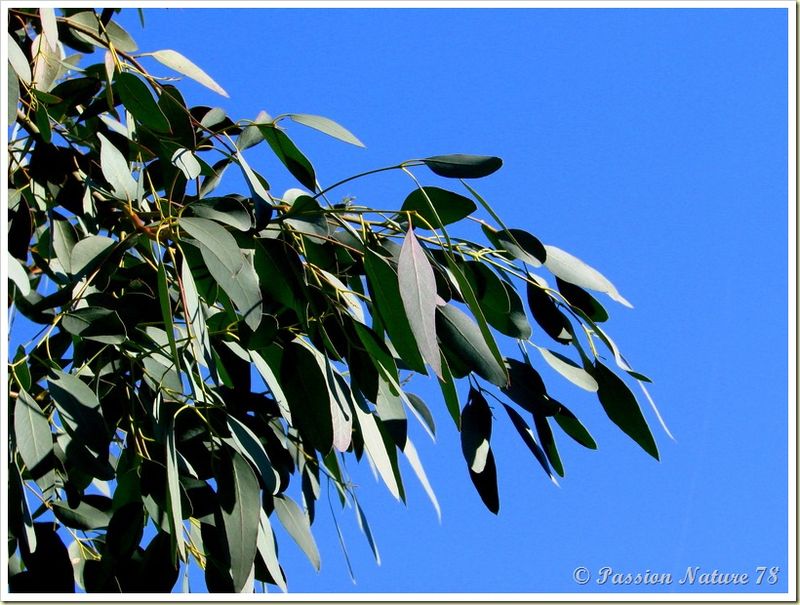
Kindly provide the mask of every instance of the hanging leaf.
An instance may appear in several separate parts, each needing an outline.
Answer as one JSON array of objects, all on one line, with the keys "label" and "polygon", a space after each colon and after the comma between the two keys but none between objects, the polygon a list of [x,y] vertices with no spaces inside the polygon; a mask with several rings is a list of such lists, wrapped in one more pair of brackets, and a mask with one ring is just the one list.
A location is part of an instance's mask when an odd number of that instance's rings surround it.
[{"label": "hanging leaf", "polygon": [[446,406],[458,430],[460,430],[461,420],[461,408],[458,394],[453,377],[446,360],[442,359],[442,369],[443,377],[438,380]]},{"label": "hanging leaf", "polygon": [[314,168],[306,157],[283,131],[271,124],[256,124],[264,138],[280,161],[284,164],[289,171],[303,186],[312,191],[316,189],[316,178]]},{"label": "hanging leaf", "polygon": [[508,379],[505,369],[498,365],[477,324],[464,313],[453,305],[449,303],[437,309],[437,331],[443,344],[447,346],[469,370],[498,386],[503,386],[507,383]]},{"label": "hanging leaf", "polygon": [[513,425],[526,445],[552,481],[557,485],[559,484],[553,476],[545,453],[535,439],[532,431],[521,415],[505,403],[503,405]]},{"label": "hanging leaf", "polygon": [[500,157],[459,154],[434,156],[421,160],[431,171],[440,176],[448,178],[458,178],[462,179],[473,178],[481,178],[490,175],[499,169],[503,163]]},{"label": "hanging leaf", "polygon": [[374,416],[370,413],[362,410],[357,404],[354,409],[365,448],[371,460],[390,492],[396,499],[400,499],[400,487],[394,474],[392,461]]},{"label": "hanging leaf", "polygon": [[574,384],[579,387],[590,392],[596,392],[598,389],[597,381],[593,378],[591,374],[568,358],[560,354],[538,346],[537,348],[546,362],[555,370]]},{"label": "hanging leaf", "polygon": [[607,312],[601,304],[590,294],[581,288],[572,284],[568,283],[557,277],[556,282],[558,290],[571,305],[581,310],[594,322],[599,323],[607,321],[609,317]]},{"label": "hanging leaf", "polygon": [[68,527],[85,531],[101,529],[107,527],[111,518],[111,499],[104,496],[87,495],[74,508],[63,502],[53,502],[52,507],[53,513],[59,521]]},{"label": "hanging leaf", "polygon": [[49,44],[52,51],[57,53],[58,47],[58,30],[55,10],[51,7],[40,7],[39,12],[42,29]]},{"label": "hanging leaf", "polygon": [[383,325],[391,340],[392,344],[399,354],[405,364],[412,370],[421,374],[426,374],[425,364],[420,353],[409,319],[404,307],[397,273],[385,259],[367,248],[364,258],[364,266],[374,308],[373,314],[377,313],[380,317]]},{"label": "hanging leaf", "polygon": [[195,240],[194,245],[199,248],[206,266],[214,279],[228,295],[244,317],[245,322],[251,330],[255,331],[261,322],[262,306],[262,297],[256,272],[253,265],[240,249],[232,235],[220,225],[207,219],[183,217],[179,221],[179,225]]},{"label": "hanging leaf", "polygon": [[413,212],[423,220],[414,220],[414,224],[419,228],[429,229],[437,228],[460,221],[475,211],[477,206],[471,200],[453,192],[436,187],[423,187],[415,190],[406,198],[401,208],[401,212]]},{"label": "hanging leaf", "polygon": [[483,263],[475,261],[470,261],[465,264],[466,269],[465,273],[472,284],[480,306],[488,323],[500,332],[510,337],[525,340],[531,337],[532,331],[526,316],[522,301],[512,285],[498,277],[496,273]]},{"label": "hanging leaf", "polygon": [[597,449],[597,444],[587,430],[572,412],[562,405],[560,405],[559,410],[554,416],[554,418],[561,428],[578,443],[589,449]]},{"label": "hanging leaf", "polygon": [[287,592],[287,587],[283,573],[278,560],[277,549],[274,535],[267,514],[261,507],[259,513],[259,530],[257,540],[257,550],[266,568],[272,579],[284,593]]},{"label": "hanging leaf", "polygon": [[115,195],[123,200],[137,200],[138,186],[132,175],[126,159],[118,149],[99,132],[97,136],[101,143],[100,158],[101,169],[104,177],[111,186]]},{"label": "hanging leaf", "polygon": [[138,77],[132,73],[124,72],[117,75],[114,86],[126,109],[143,125],[155,131],[168,134],[171,130],[169,122],[153,98],[147,85]]},{"label": "hanging leaf", "polygon": [[106,344],[121,344],[126,341],[127,337],[125,326],[116,312],[102,307],[84,307],[70,312],[64,315],[61,324],[67,332],[85,339]]},{"label": "hanging leaf", "polygon": [[240,231],[249,231],[252,226],[252,218],[243,200],[233,196],[207,197],[187,205],[186,210],[194,216],[209,219],[230,226]]},{"label": "hanging leaf", "polygon": [[229,97],[228,93],[200,68],[184,56],[176,51],[170,49],[166,49],[145,54],[148,54],[167,67],[174,70],[225,97]]},{"label": "hanging leaf", "polygon": [[403,451],[411,466],[433,506],[436,512],[438,521],[441,523],[441,509],[434,491],[427,477],[416,449],[410,439],[406,439],[405,445]]},{"label": "hanging leaf", "polygon": [[285,346],[282,358],[280,372],[282,389],[287,398],[294,426],[307,444],[324,454],[331,449],[333,442],[333,432],[331,412],[331,399],[324,373],[313,353],[307,347],[295,342],[290,342]]},{"label": "hanging leaf", "polygon": [[283,495],[277,495],[273,500],[275,511],[280,521],[289,534],[298,545],[308,558],[315,570],[319,571],[321,562],[319,552],[307,519],[298,506],[290,497]]},{"label": "hanging leaf", "polygon": [[306,114],[287,114],[287,117],[296,122],[324,133],[330,136],[359,147],[364,147],[364,144],[348,130],[331,119],[322,116]]},{"label": "hanging leaf", "polygon": [[521,229],[513,229],[495,230],[484,224],[481,228],[487,237],[497,249],[504,250],[514,258],[522,261],[535,268],[540,267],[546,260],[546,249],[536,237]]},{"label": "hanging leaf", "polygon": [[244,424],[230,414],[227,418],[227,424],[239,451],[256,469],[267,493],[275,494],[278,487],[278,483],[275,472],[262,444],[256,435]]},{"label": "hanging leaf", "polygon": [[552,468],[560,477],[564,477],[564,470],[547,416],[540,413],[534,413],[533,417],[536,430],[543,449]]},{"label": "hanging leaf", "polygon": [[174,565],[177,557],[181,560],[185,560],[185,547],[183,535],[183,515],[181,505],[181,501],[178,462],[178,455],[176,445],[176,434],[174,417],[167,432],[166,447],[166,497],[168,508],[167,514],[169,526],[171,560]]},{"label": "hanging leaf", "polygon": [[436,286],[433,270],[423,249],[410,226],[404,238],[398,262],[398,280],[401,300],[411,329],[422,356],[439,378],[442,378],[442,372],[440,354],[436,339]]},{"label": "hanging leaf", "polygon": [[499,502],[495,464],[493,454],[490,447],[490,441],[492,429],[492,413],[482,393],[471,387],[468,399],[461,416],[461,440],[462,452],[468,465],[470,476],[483,502],[492,513],[499,514]]},{"label": "hanging leaf", "polygon": [[412,393],[407,392],[406,394],[407,400],[410,404],[413,412],[430,436],[431,438],[435,440],[436,429],[433,415],[428,407],[420,397]]},{"label": "hanging leaf", "polygon": [[[30,85],[32,77],[30,65],[27,58],[22,50],[17,43],[13,36],[9,33],[7,33],[8,60],[12,68],[20,80],[26,85]],[[14,120],[8,120],[10,124]],[[14,102],[16,108],[16,98]]]},{"label": "hanging leaf", "polygon": [[598,397],[609,418],[649,454],[659,461],[659,453],[653,437],[634,395],[623,381],[615,374],[598,360],[596,360],[593,374],[599,386]]},{"label": "hanging leaf", "polygon": [[366,516],[357,500],[354,501],[357,521],[360,529],[365,536],[372,551],[377,565],[380,566],[381,560],[376,541],[375,541],[370,527],[367,520]]},{"label": "hanging leaf", "polygon": [[250,575],[256,555],[261,503],[259,484],[248,462],[236,452],[231,452],[229,472],[220,473],[218,480],[218,495],[230,559],[229,571],[233,577],[233,592],[243,592],[252,581]]},{"label": "hanging leaf", "polygon": [[60,417],[65,429],[76,441],[85,445],[94,453],[107,455],[109,442],[108,433],[100,408],[100,403],[95,394],[84,382],[74,375],[54,370],[48,380],[49,393],[59,412]]},{"label": "hanging leaf", "polygon": [[14,404],[14,440],[17,450],[28,469],[32,471],[53,452],[53,439],[48,419],[34,399],[24,390],[20,389]]},{"label": "hanging leaf", "polygon": [[577,258],[555,246],[545,245],[547,253],[546,268],[559,278],[564,281],[579,287],[602,292],[607,294],[614,300],[632,309],[631,304],[623,297],[619,293],[614,285],[606,278],[596,270]]},{"label": "hanging leaf", "polygon": [[544,383],[538,372],[528,363],[507,357],[506,362],[510,378],[509,383],[502,390],[510,399],[529,412],[549,415],[555,412],[556,408],[548,397]]},{"label": "hanging leaf", "polygon": [[567,344],[572,341],[571,332],[569,321],[559,310],[556,304],[547,292],[541,286],[531,283],[527,283],[527,294],[529,307],[534,318],[539,325],[551,338],[562,344]]},{"label": "hanging leaf", "polygon": [[8,263],[8,277],[14,284],[18,288],[19,292],[23,297],[27,297],[31,293],[30,281],[27,272],[20,262],[13,256],[10,253],[6,252],[6,256]]}]

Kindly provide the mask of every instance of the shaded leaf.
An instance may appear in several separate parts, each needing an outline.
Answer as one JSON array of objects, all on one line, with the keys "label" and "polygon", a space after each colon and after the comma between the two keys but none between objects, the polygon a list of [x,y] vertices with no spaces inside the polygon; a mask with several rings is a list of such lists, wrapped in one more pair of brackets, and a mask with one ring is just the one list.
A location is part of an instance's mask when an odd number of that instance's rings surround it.
[{"label": "shaded leaf", "polygon": [[422,220],[412,220],[417,227],[426,229],[437,228],[460,221],[475,211],[477,206],[471,200],[453,192],[436,187],[423,187],[415,190],[406,198],[401,208],[401,212],[415,212]]},{"label": "shaded leaf", "polygon": [[261,322],[262,298],[257,275],[253,265],[240,249],[232,235],[220,225],[207,219],[183,217],[179,221],[179,226],[195,239],[195,244],[200,250],[204,261],[211,275],[228,295],[244,317],[245,322],[254,332]]},{"label": "shaded leaf", "polygon": [[546,260],[546,249],[536,237],[521,229],[513,229],[495,230],[486,225],[482,225],[482,229],[487,237],[497,249],[504,250],[513,257],[526,263],[533,267],[540,267]]},{"label": "shaded leaf", "polygon": [[560,405],[560,409],[554,416],[554,418],[561,428],[578,443],[589,449],[597,449],[597,444],[583,425],[572,412],[562,405]]},{"label": "shaded leaf", "polygon": [[100,403],[95,394],[83,381],[73,374],[66,374],[60,371],[54,371],[48,381],[50,395],[59,412],[60,417],[66,431],[80,443],[85,445],[96,454],[107,454],[109,441],[105,424],[100,409]]},{"label": "shaded leaf", "polygon": [[283,495],[277,495],[273,500],[276,513],[280,521],[290,535],[295,541],[308,558],[315,570],[319,571],[321,562],[319,552],[307,519],[298,506],[290,497]]},{"label": "shaded leaf", "polygon": [[85,339],[108,344],[120,344],[126,341],[127,337],[125,327],[117,313],[109,309],[98,307],[83,307],[65,314],[62,320],[62,326],[68,332]]},{"label": "shaded leaf", "polygon": [[548,397],[545,385],[539,373],[528,363],[509,358],[506,361],[510,377],[509,384],[502,390],[510,399],[529,412],[549,415],[555,412],[557,408]]},{"label": "shaded leaf", "polygon": [[331,449],[333,442],[333,433],[330,395],[324,373],[313,353],[306,347],[294,341],[286,344],[283,353],[280,372],[282,389],[287,398],[293,422],[305,442],[324,454]]},{"label": "shaded leaf", "polygon": [[[7,37],[8,61],[19,79],[26,85],[30,84],[32,77],[30,65],[27,58],[22,50],[17,43],[13,36],[7,32]],[[9,125],[14,121],[15,117],[9,120]],[[14,102],[15,108],[17,99],[15,97]],[[16,116],[16,112],[13,114]]]},{"label": "shaded leaf", "polygon": [[186,210],[196,217],[204,218],[216,221],[230,226],[240,231],[247,231],[251,229],[252,225],[252,218],[247,208],[241,200],[232,196],[223,197],[205,198],[187,205]]},{"label": "shaded leaf", "polygon": [[534,424],[543,449],[552,468],[559,476],[564,477],[564,471],[551,428],[547,417],[539,413],[533,414]]},{"label": "shaded leaf", "polygon": [[430,410],[423,400],[415,394],[406,392],[407,401],[411,404],[411,408],[415,415],[431,437],[432,439],[435,438],[436,428],[434,418]]},{"label": "shaded leaf", "polygon": [[527,295],[529,307],[534,318],[539,325],[551,338],[562,344],[566,344],[572,341],[571,331],[569,321],[559,310],[556,304],[550,296],[541,286],[530,283],[527,284]]},{"label": "shaded leaf", "polygon": [[400,499],[400,488],[394,474],[392,461],[375,419],[374,415],[361,409],[357,404],[354,409],[365,448],[372,462],[389,490],[396,499]]},{"label": "shaded leaf", "polygon": [[505,368],[498,365],[481,332],[478,325],[464,313],[452,304],[449,303],[437,309],[437,332],[443,344],[466,365],[469,370],[498,386],[504,386],[508,380]]},{"label": "shaded leaf", "polygon": [[273,494],[277,492],[278,484],[275,472],[263,446],[257,436],[244,424],[231,415],[227,415],[227,424],[240,453],[255,467],[266,491]]},{"label": "shaded leaf", "polygon": [[550,478],[557,486],[558,484],[553,476],[545,453],[535,439],[532,431],[521,415],[512,408],[506,404],[502,404],[514,426],[525,444]]},{"label": "shaded leaf", "polygon": [[421,160],[431,171],[440,176],[448,178],[481,178],[492,174],[502,166],[502,160],[498,157],[461,154],[449,154],[429,157]]},{"label": "shaded leaf", "polygon": [[364,148],[364,144],[348,130],[331,119],[322,116],[307,114],[288,114],[287,117],[298,123],[317,130],[340,140]]},{"label": "shaded leaf", "polygon": [[250,466],[244,458],[235,452],[231,452],[230,475],[223,473],[218,478],[219,485],[218,494],[230,559],[230,571],[233,581],[233,592],[243,592],[250,582],[250,575],[256,554],[261,502],[259,484]]},{"label": "shaded leaf", "polygon": [[124,106],[141,124],[158,132],[165,133],[171,132],[170,124],[154,99],[147,85],[137,76],[131,73],[125,72],[118,74],[114,86]]},{"label": "shaded leaf", "polygon": [[309,161],[283,131],[272,125],[257,124],[257,126],[274,153],[290,172],[303,186],[312,191],[316,189],[316,177],[314,169]]},{"label": "shaded leaf", "polygon": [[558,290],[571,305],[581,310],[594,322],[599,323],[607,321],[609,317],[607,312],[601,304],[590,294],[581,288],[556,277],[556,282]]},{"label": "shaded leaf", "polygon": [[623,381],[615,374],[598,360],[596,360],[593,374],[599,386],[598,397],[606,413],[613,422],[645,450],[649,454],[658,460],[659,456],[658,450],[653,437],[634,395]]},{"label": "shaded leaf", "polygon": [[360,529],[365,536],[372,551],[377,565],[381,565],[381,560],[378,548],[365,514],[364,514],[363,510],[357,500],[355,502],[354,501],[357,521]]},{"label": "shaded leaf", "polygon": [[68,527],[81,530],[93,530],[107,527],[111,518],[111,499],[104,496],[94,496],[90,495],[84,497],[76,507],[71,507],[63,502],[53,502],[52,507],[53,512],[58,520]]},{"label": "shaded leaf", "polygon": [[183,535],[183,515],[181,503],[178,462],[178,455],[176,447],[176,433],[173,418],[167,434],[166,445],[166,476],[167,480],[166,493],[168,512],[168,519],[170,531],[170,544],[171,560],[174,565],[176,561],[176,556],[183,560],[185,559],[185,547]]},{"label": "shaded leaf", "polygon": [[53,441],[49,420],[34,399],[24,390],[20,389],[14,405],[14,440],[16,448],[29,470],[33,470],[53,452]]},{"label": "shaded leaf", "polygon": [[441,358],[436,339],[436,286],[433,270],[423,249],[410,227],[404,239],[398,262],[398,279],[401,299],[410,327],[423,358],[431,366],[438,377],[442,378]]}]

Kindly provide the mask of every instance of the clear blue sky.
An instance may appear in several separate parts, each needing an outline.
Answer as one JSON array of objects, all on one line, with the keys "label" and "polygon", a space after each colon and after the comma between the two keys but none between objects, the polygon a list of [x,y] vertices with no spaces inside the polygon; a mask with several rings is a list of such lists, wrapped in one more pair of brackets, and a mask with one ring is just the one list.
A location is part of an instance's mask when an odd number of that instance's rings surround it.
[{"label": "clear blue sky", "polygon": [[[314,163],[323,186],[360,171],[416,157],[457,152],[500,155],[506,163],[500,172],[474,184],[508,222],[579,256],[606,274],[636,308],[630,311],[604,298],[613,318],[608,327],[633,366],[655,379],[651,391],[677,440],[670,442],[647,409],[663,458],[657,464],[611,424],[593,396],[548,373],[552,393],[581,417],[600,445],[596,453],[560,439],[567,474],[558,488],[548,481],[499,410],[492,440],[500,479],[501,512],[497,518],[484,509],[469,480],[455,431],[433,382],[416,378],[415,389],[435,411],[439,430],[436,445],[414,424],[412,434],[442,507],[442,525],[407,467],[408,508],[375,482],[365,464],[353,471],[384,561],[376,568],[350,508],[338,514],[358,582],[350,582],[324,497],[319,503],[315,531],[324,561],[319,575],[283,533],[279,551],[293,592],[611,592],[638,588],[574,583],[573,569],[584,565],[595,577],[604,565],[624,573],[672,573],[676,581],[658,591],[703,589],[676,584],[688,567],[754,574],[757,566],[780,567],[778,584],[744,587],[752,592],[787,591],[787,380],[787,9],[560,9],[506,10],[272,9],[220,10],[146,9],[144,31],[132,10],[123,19],[143,50],[175,48],[203,67],[231,94],[228,100],[187,82],[190,102],[222,106],[235,118],[254,118],[259,111],[319,113],[339,121],[367,143],[364,151],[291,124],[289,134]],[[339,191],[371,206],[399,205],[414,185],[400,174],[354,182]],[[267,176],[276,194],[297,185],[264,147],[248,151],[248,162]]]}]

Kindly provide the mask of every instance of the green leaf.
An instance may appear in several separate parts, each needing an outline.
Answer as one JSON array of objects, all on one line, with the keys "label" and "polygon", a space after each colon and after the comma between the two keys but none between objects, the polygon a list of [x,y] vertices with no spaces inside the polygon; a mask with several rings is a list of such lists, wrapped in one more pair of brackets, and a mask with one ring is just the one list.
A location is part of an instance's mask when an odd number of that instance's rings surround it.
[{"label": "green leaf", "polygon": [[172,562],[176,563],[176,556],[181,560],[185,560],[185,548],[183,534],[183,513],[182,513],[177,450],[176,441],[175,418],[173,417],[167,432],[166,447],[166,475],[167,481],[166,492],[168,511],[168,519],[170,531],[170,546]]},{"label": "green leaf", "polygon": [[254,203],[256,214],[256,220],[259,227],[263,228],[263,221],[261,216],[271,212],[272,206],[272,201],[268,191],[269,185],[266,181],[261,179],[251,168],[244,158],[242,153],[238,151],[237,156],[238,162],[250,190]]},{"label": "green leaf", "polygon": [[505,361],[508,367],[510,380],[508,385],[502,389],[503,393],[524,409],[532,413],[538,413],[549,415],[555,412],[555,407],[547,396],[545,385],[538,372],[528,363],[509,358]]},{"label": "green leaf", "polygon": [[107,456],[109,439],[106,425],[100,410],[100,403],[93,391],[77,376],[54,370],[48,380],[49,391],[52,399],[58,411],[63,425],[67,432],[79,442],[85,445],[94,453],[98,455],[103,454]]},{"label": "green leaf", "polygon": [[599,323],[607,321],[609,317],[607,312],[601,304],[590,294],[581,288],[555,277],[558,290],[571,305],[582,311],[594,322]]},{"label": "green leaf", "polygon": [[278,484],[276,474],[260,440],[248,427],[231,415],[227,415],[227,424],[239,451],[257,470],[266,491],[273,494],[277,492]]},{"label": "green leaf", "polygon": [[218,495],[230,558],[230,572],[232,576],[234,592],[243,592],[247,586],[256,555],[261,503],[259,484],[248,462],[236,452],[232,452],[230,474],[221,474],[219,478]]},{"label": "green leaf", "polygon": [[368,523],[367,518],[357,500],[354,499],[355,509],[357,521],[360,529],[365,536],[372,551],[377,565],[380,565],[381,560],[377,544],[373,537],[371,529]]},{"label": "green leaf", "polygon": [[416,449],[410,439],[407,437],[403,451],[407,458],[412,469],[423,487],[435,510],[439,521],[441,524],[441,509],[434,491],[427,477]]},{"label": "green leaf", "polygon": [[316,178],[314,168],[308,160],[285,133],[271,124],[257,124],[257,126],[274,153],[290,172],[303,186],[312,191],[316,189]]},{"label": "green leaf", "polygon": [[53,502],[52,507],[53,512],[58,520],[68,527],[85,531],[100,529],[107,527],[111,518],[111,499],[104,496],[86,495],[74,508],[69,506],[64,502]]},{"label": "green leaf", "polygon": [[465,364],[467,368],[497,386],[504,386],[509,381],[504,367],[498,365],[477,324],[464,313],[452,304],[449,303],[437,309],[437,332],[443,344]]},{"label": "green leaf", "polygon": [[218,224],[207,219],[183,217],[179,221],[180,227],[196,240],[194,244],[200,249],[205,264],[212,276],[227,294],[243,316],[245,322],[254,332],[261,322],[262,306],[262,296],[254,266],[239,248],[237,242],[230,233]]},{"label": "green leaf", "polygon": [[518,339],[527,340],[531,335],[531,328],[526,316],[522,302],[512,285],[501,278],[485,264],[475,261],[469,261],[464,265],[468,270],[466,274],[472,285],[480,306],[488,323],[503,334]]},{"label": "green leaf", "polygon": [[587,430],[572,412],[562,405],[559,410],[554,416],[554,418],[561,428],[578,443],[589,449],[597,449],[597,444]]},{"label": "green leaf", "polygon": [[461,416],[461,440],[462,452],[467,463],[470,477],[486,507],[496,515],[499,511],[499,498],[497,484],[496,467],[493,454],[489,445],[492,428],[492,413],[482,393],[471,387],[468,399]]},{"label": "green leaf", "polygon": [[406,392],[407,401],[411,404],[411,408],[415,415],[432,439],[435,439],[436,428],[434,418],[430,410],[423,400],[414,393]]},{"label": "green leaf", "polygon": [[108,524],[108,529],[105,542],[107,551],[110,555],[118,560],[125,560],[132,556],[142,540],[145,520],[145,516],[142,503],[137,501],[130,501],[115,510]]},{"label": "green leaf", "polygon": [[438,377],[442,378],[441,360],[436,338],[436,285],[433,270],[423,249],[410,227],[403,242],[398,262],[398,280],[402,304],[411,329],[422,356],[433,369]]},{"label": "green leaf", "polygon": [[[19,79],[26,85],[30,85],[32,75],[30,65],[26,56],[12,35],[7,32],[8,61]],[[14,119],[9,121],[9,126],[16,118],[15,116]],[[16,108],[17,97],[14,102]],[[14,115],[16,116],[16,111]]]},{"label": "green leaf", "polygon": [[305,442],[325,455],[331,448],[333,443],[333,431],[331,411],[331,399],[324,373],[315,356],[307,347],[295,342],[289,342],[285,347],[281,363],[281,386],[287,398],[293,422]]},{"label": "green leaf", "polygon": [[406,198],[401,208],[401,212],[414,212],[421,217],[421,221],[411,219],[417,227],[426,229],[437,228],[460,221],[475,211],[477,206],[471,200],[453,192],[436,187],[423,187],[415,190]]},{"label": "green leaf", "polygon": [[412,370],[422,374],[426,373],[425,365],[416,343],[409,320],[403,306],[397,273],[386,260],[368,248],[364,257],[364,265],[373,304],[373,314],[377,313],[395,349],[405,364]]},{"label": "green leaf", "polygon": [[102,40],[108,39],[117,50],[127,53],[133,53],[138,49],[137,45],[128,33],[113,20],[108,22],[104,28],[104,32],[100,33],[98,17],[96,13],[92,10],[86,10],[71,15],[65,20],[74,27],[74,33],[78,38],[101,48],[105,48],[107,42],[101,42],[81,32],[81,28],[86,29],[92,32]]},{"label": "green leaf", "polygon": [[43,31],[52,51],[55,52],[58,50],[58,30],[55,10],[51,7],[40,7],[39,12],[42,30]]},{"label": "green leaf", "polygon": [[192,152],[185,148],[177,148],[171,157],[171,163],[181,171],[187,180],[192,180],[198,177],[201,173],[201,166],[197,159]]},{"label": "green leaf", "polygon": [[619,293],[614,285],[599,272],[582,261],[557,247],[549,245],[545,247],[548,255],[544,266],[558,278],[581,288],[598,291],[608,294],[612,299],[628,307],[632,308],[631,304],[623,297]]},{"label": "green leaf", "polygon": [[114,86],[119,95],[122,102],[127,110],[133,115],[135,119],[148,128],[161,133],[167,133],[171,132],[170,124],[154,99],[147,85],[137,76],[131,73],[124,72],[117,75]]},{"label": "green leaf", "polygon": [[320,571],[320,555],[309,525],[308,519],[302,512],[296,503],[290,497],[283,495],[277,495],[273,500],[275,511],[280,521],[289,534],[298,545],[308,558],[315,570]]},{"label": "green leaf", "polygon": [[504,250],[513,257],[526,263],[535,268],[541,267],[546,261],[546,249],[536,237],[521,229],[511,229],[495,230],[487,225],[482,225],[482,229],[487,237],[497,249]]},{"label": "green leaf", "polygon": [[131,173],[127,160],[119,150],[102,134],[98,132],[97,136],[100,141],[101,146],[100,153],[100,162],[102,174],[111,186],[114,194],[119,198],[126,201],[131,200],[136,200],[138,195],[138,186]]},{"label": "green leaf", "polygon": [[16,286],[22,296],[26,297],[31,293],[30,281],[27,272],[20,262],[12,255],[6,251],[6,257],[8,261],[8,277]]},{"label": "green leaf", "polygon": [[530,428],[521,415],[505,403],[503,405],[514,427],[517,431],[522,439],[523,443],[529,448],[531,452],[553,482],[558,485],[557,481],[553,476],[545,453],[536,441]]},{"label": "green leaf", "polygon": [[228,225],[240,231],[249,231],[252,226],[252,218],[244,203],[237,198],[231,196],[221,197],[205,198],[187,205],[186,210],[196,217],[204,218]]},{"label": "green leaf", "polygon": [[364,148],[364,144],[354,135],[348,130],[331,119],[322,116],[307,114],[287,114],[287,117],[298,123],[317,130],[337,139]]},{"label": "green leaf", "polygon": [[199,67],[184,56],[176,51],[168,49],[153,52],[148,54],[164,65],[199,83],[204,86],[225,97],[229,97],[228,93],[207,74]]},{"label": "green leaf", "polygon": [[560,477],[564,477],[564,471],[551,428],[547,417],[540,413],[534,413],[533,417],[536,430],[543,449],[552,468]]},{"label": "green leaf", "polygon": [[490,175],[499,169],[503,163],[500,157],[459,154],[434,156],[421,160],[431,171],[440,176],[448,178],[481,178]]},{"label": "green leaf", "polygon": [[658,460],[659,456],[658,450],[653,437],[634,395],[623,381],[615,374],[598,360],[596,360],[593,374],[599,386],[598,397],[606,413],[613,422],[645,450],[649,454]]},{"label": "green leaf", "polygon": [[78,242],[72,250],[70,257],[70,262],[71,272],[73,276],[80,276],[97,268],[104,261],[111,249],[115,246],[117,242],[110,238],[103,236],[91,235]]},{"label": "green leaf", "polygon": [[20,91],[19,80],[13,70],[9,69],[7,75],[8,92],[7,101],[7,118],[9,126],[15,124],[17,117],[17,111],[20,95]]},{"label": "green leaf", "polygon": [[269,519],[262,507],[259,511],[259,529],[257,541],[257,550],[269,573],[272,578],[281,590],[285,593],[288,589],[278,559],[277,550],[274,536]]},{"label": "green leaf", "polygon": [[53,452],[53,441],[49,420],[34,399],[24,390],[20,389],[14,405],[14,443],[23,461],[29,470],[33,470]]},{"label": "green leaf", "polygon": [[89,340],[106,344],[120,344],[126,341],[127,335],[124,324],[116,312],[102,307],[82,307],[64,315],[62,321],[63,328],[69,333]]},{"label": "green leaf", "polygon": [[359,426],[365,449],[371,460],[390,492],[396,499],[400,499],[400,488],[394,473],[392,461],[373,414],[362,410],[361,406],[356,405],[354,410]]},{"label": "green leaf", "polygon": [[446,406],[456,426],[460,431],[461,415],[461,409],[458,394],[452,374],[445,359],[442,359],[442,365],[443,377],[438,380]]},{"label": "green leaf", "polygon": [[568,358],[560,354],[538,346],[537,348],[546,362],[555,370],[574,384],[579,387],[590,392],[596,392],[598,389],[597,381],[593,378],[591,374]]},{"label": "green leaf", "polygon": [[529,307],[534,318],[539,325],[551,338],[562,344],[566,344],[572,341],[571,331],[569,321],[560,311],[551,297],[543,287],[529,282],[527,286],[527,295]]},{"label": "green leaf", "polygon": [[36,125],[39,130],[39,133],[44,143],[49,144],[52,138],[52,133],[50,125],[50,118],[44,105],[40,103],[34,115]]}]

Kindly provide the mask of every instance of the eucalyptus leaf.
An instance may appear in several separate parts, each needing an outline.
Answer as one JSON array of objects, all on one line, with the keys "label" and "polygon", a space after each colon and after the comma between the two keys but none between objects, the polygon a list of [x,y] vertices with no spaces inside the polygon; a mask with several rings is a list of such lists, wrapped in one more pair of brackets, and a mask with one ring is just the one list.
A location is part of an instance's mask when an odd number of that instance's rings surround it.
[{"label": "eucalyptus leaf", "polygon": [[559,278],[564,281],[579,287],[602,292],[607,294],[614,300],[625,306],[632,308],[631,304],[623,297],[619,293],[614,285],[606,278],[596,270],[577,258],[555,246],[546,245],[547,257],[545,264],[546,268]]},{"label": "eucalyptus leaf", "polygon": [[229,97],[228,93],[207,74],[194,63],[178,52],[170,49],[166,49],[153,52],[148,54],[164,65],[194,80],[204,86],[225,97]]},{"label": "eucalyptus leaf", "polygon": [[412,220],[417,227],[426,229],[437,228],[460,221],[475,211],[477,206],[471,200],[453,192],[436,187],[422,187],[413,191],[405,200],[401,208],[401,212],[412,212],[422,220]]},{"label": "eucalyptus leaf", "polygon": [[315,570],[319,571],[321,562],[318,548],[311,532],[308,520],[294,501],[290,497],[283,495],[278,495],[273,500],[276,514],[281,523],[308,558]]},{"label": "eucalyptus leaf", "polygon": [[354,135],[348,130],[331,119],[322,116],[307,114],[288,114],[287,117],[298,123],[317,130],[340,140],[364,148],[364,144]]},{"label": "eucalyptus leaf", "polygon": [[28,469],[32,471],[53,452],[53,440],[49,420],[35,400],[24,390],[20,389],[14,404],[14,440],[18,451]]},{"label": "eucalyptus leaf", "polygon": [[428,168],[436,174],[443,177],[464,179],[471,178],[481,178],[492,174],[502,166],[502,161],[499,157],[462,154],[449,154],[429,157],[421,160]]}]

